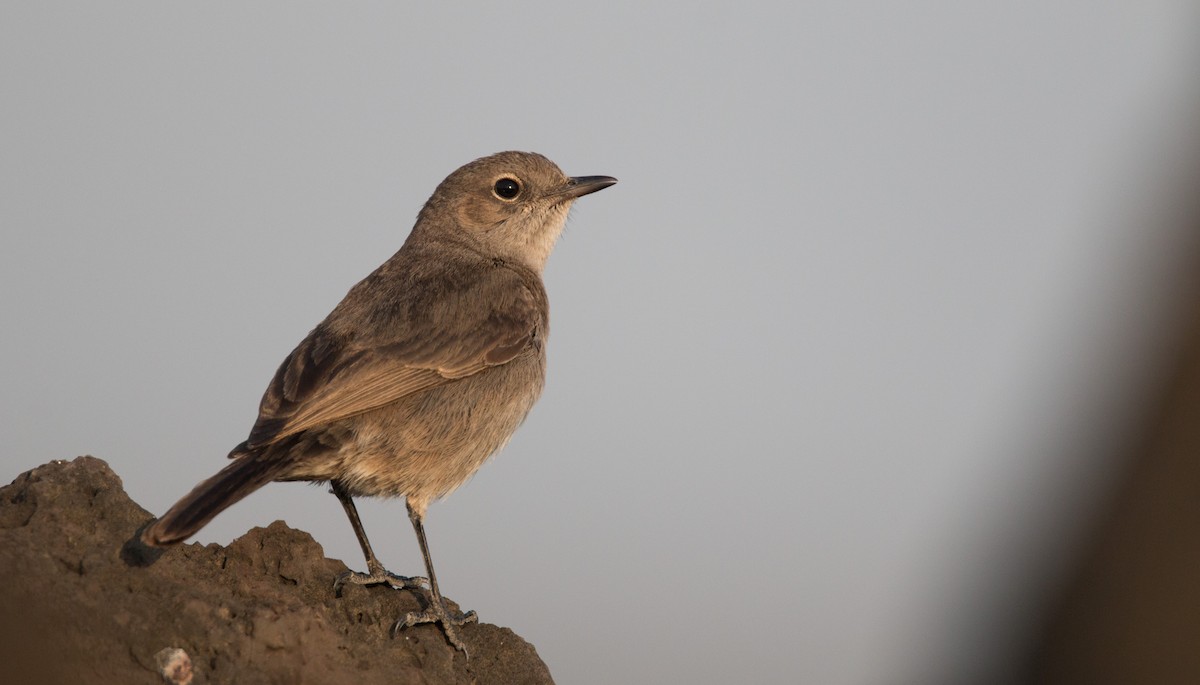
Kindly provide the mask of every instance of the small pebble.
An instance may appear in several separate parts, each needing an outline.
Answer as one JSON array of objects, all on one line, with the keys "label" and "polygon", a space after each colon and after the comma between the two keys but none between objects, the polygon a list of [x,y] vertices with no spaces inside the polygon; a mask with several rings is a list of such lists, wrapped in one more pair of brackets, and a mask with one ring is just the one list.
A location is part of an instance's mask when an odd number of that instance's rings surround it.
[{"label": "small pebble", "polygon": [[193,678],[193,672],[192,663],[189,656],[184,650],[177,648],[164,648],[154,656],[165,683],[173,685],[190,685]]}]

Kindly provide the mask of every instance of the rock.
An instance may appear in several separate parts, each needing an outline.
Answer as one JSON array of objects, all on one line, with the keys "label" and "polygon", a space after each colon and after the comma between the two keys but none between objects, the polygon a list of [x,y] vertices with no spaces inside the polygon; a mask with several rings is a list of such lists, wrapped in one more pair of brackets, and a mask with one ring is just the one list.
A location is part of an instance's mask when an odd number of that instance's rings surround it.
[{"label": "rock", "polygon": [[172,685],[191,685],[194,675],[189,655],[183,650],[176,648],[165,648],[156,655],[156,662],[165,683]]},{"label": "rock", "polygon": [[390,627],[397,617],[422,608],[425,596],[386,587],[346,586],[340,599],[332,591],[332,579],[347,568],[341,561],[327,559],[311,536],[279,522],[252,530],[228,546],[187,544],[161,552],[131,542],[153,516],[128,498],[117,475],[102,460],[84,456],[70,462],[56,461],[28,471],[0,491],[0,658],[6,683],[277,683],[281,684],[464,683],[553,683],[535,648],[508,629],[482,623],[461,628],[471,659],[452,649],[434,624],[409,628],[391,636]]}]

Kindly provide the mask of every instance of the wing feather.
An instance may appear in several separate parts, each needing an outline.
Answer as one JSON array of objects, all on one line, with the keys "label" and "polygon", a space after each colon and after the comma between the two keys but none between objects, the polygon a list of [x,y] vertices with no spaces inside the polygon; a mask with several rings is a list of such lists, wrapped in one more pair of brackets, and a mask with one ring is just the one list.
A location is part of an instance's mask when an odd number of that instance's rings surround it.
[{"label": "wing feather", "polygon": [[338,309],[308,335],[283,362],[263,397],[258,418],[246,444],[250,449],[267,445],[303,431],[366,412],[419,392],[499,366],[541,347],[547,323],[544,292],[539,283],[530,284],[527,278],[516,279],[510,271],[510,287],[497,287],[495,279],[443,296],[419,315],[419,326],[393,326],[396,334],[364,342],[357,338],[340,337],[335,333]]}]

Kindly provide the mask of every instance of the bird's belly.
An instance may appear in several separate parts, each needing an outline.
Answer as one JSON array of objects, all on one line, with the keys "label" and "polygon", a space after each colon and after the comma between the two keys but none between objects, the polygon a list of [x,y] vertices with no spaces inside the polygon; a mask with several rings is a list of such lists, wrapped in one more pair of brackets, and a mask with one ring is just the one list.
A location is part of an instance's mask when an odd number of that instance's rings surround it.
[{"label": "bird's belly", "polygon": [[426,503],[446,495],[467,480],[492,455],[502,448],[525,418],[541,392],[545,373],[537,358],[521,359],[423,392],[347,420],[348,438],[336,451],[336,476],[356,496],[406,496],[415,503]]}]

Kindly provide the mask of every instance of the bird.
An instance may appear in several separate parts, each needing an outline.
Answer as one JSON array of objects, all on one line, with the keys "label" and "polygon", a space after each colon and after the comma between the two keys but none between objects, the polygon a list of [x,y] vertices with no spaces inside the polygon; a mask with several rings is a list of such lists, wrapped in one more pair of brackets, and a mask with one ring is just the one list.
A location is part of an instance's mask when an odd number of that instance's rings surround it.
[{"label": "bird", "polygon": [[[450,645],[467,655],[458,627],[479,620],[475,612],[450,611],[440,592],[424,528],[427,507],[460,486],[509,441],[540,395],[545,381],[549,310],[542,272],[575,200],[617,183],[611,176],[567,176],[553,161],[538,153],[507,151],[476,159],[446,176],[423,206],[407,239],[396,253],[354,287],[282,362],[261,399],[258,416],[246,440],[229,452],[230,463],[194,489],[143,530],[140,541],[155,548],[173,545],[191,537],[223,510],[270,482],[285,481],[327,483],[346,513],[364,555],[367,572],[346,571],[334,580],[335,593],[346,583],[428,590],[428,608],[397,619],[393,631],[431,622],[440,625]],[[402,497],[424,559],[426,577],[405,577],[387,571],[372,549],[353,500],[357,497]]]}]

